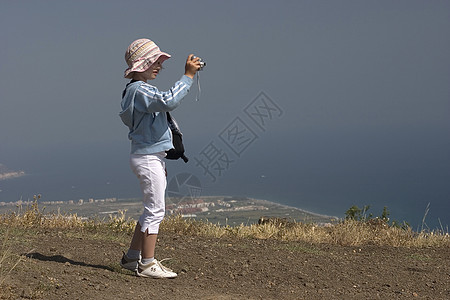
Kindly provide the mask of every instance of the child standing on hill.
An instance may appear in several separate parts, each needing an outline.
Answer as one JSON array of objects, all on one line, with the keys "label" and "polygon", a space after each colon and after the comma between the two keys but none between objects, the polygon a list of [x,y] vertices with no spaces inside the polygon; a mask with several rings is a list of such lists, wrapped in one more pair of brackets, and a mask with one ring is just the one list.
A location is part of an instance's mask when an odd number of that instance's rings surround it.
[{"label": "child standing on hill", "polygon": [[163,92],[146,82],[155,79],[162,68],[162,63],[172,56],[164,52],[152,41],[148,39],[138,39],[129,46],[126,52],[125,57],[128,67],[125,71],[124,78],[132,79],[123,92],[121,105],[122,109],[120,116],[122,120],[129,128],[128,136],[131,141],[131,149],[130,162],[131,168],[138,178],[143,195],[144,212],[139,218],[128,252],[124,253],[120,263],[122,267],[136,272],[138,276],[158,278],[175,278],[177,274],[157,261],[154,256],[159,226],[165,214],[165,194],[166,184],[165,163],[163,159],[167,150],[173,148],[172,139],[165,112],[174,110],[188,92],[193,81],[193,77],[200,68],[199,58],[192,59],[192,54],[188,56],[185,66],[185,73],[174,85],[169,91]]}]

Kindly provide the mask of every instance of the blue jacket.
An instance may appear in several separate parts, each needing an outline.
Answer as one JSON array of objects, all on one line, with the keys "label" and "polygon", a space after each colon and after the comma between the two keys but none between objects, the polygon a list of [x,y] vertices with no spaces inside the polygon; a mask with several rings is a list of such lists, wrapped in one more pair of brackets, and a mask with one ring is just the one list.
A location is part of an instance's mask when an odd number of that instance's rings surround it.
[{"label": "blue jacket", "polygon": [[165,112],[174,110],[180,104],[183,97],[187,95],[192,84],[193,80],[184,75],[174,85],[169,91],[161,92],[157,88],[142,81],[133,82],[128,85],[121,103],[122,110],[119,114],[124,124],[129,127],[129,132],[128,137],[131,141],[131,154],[154,154],[160,152],[166,151],[173,148],[171,132],[169,128]]}]

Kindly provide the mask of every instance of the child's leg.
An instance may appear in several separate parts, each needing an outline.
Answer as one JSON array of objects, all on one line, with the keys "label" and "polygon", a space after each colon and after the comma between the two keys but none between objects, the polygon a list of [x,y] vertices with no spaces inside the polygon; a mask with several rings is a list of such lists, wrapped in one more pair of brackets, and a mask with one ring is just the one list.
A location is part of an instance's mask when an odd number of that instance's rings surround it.
[{"label": "child's leg", "polygon": [[135,229],[133,237],[129,249],[133,250],[142,251],[142,243],[143,237],[142,239],[141,225],[138,223],[137,222]]},{"label": "child's leg", "polygon": [[155,155],[147,155],[143,156],[132,156],[131,163],[132,169],[139,179],[142,192],[144,197],[143,201],[144,205],[144,211],[140,218],[135,230],[130,246],[130,249],[143,251],[141,253],[142,258],[153,258],[160,224],[164,216],[165,210],[165,190],[166,186],[165,165],[162,157]]},{"label": "child's leg", "polygon": [[154,258],[155,249],[157,240],[157,234],[148,234],[148,229],[145,233],[141,232],[141,227],[139,223],[136,226],[134,234],[130,245],[130,249],[133,250],[140,251],[141,253],[142,258]]},{"label": "child's leg", "polygon": [[142,233],[142,259],[145,259],[154,258],[155,254],[155,250],[157,239],[157,234],[147,234],[148,230],[146,233]]}]

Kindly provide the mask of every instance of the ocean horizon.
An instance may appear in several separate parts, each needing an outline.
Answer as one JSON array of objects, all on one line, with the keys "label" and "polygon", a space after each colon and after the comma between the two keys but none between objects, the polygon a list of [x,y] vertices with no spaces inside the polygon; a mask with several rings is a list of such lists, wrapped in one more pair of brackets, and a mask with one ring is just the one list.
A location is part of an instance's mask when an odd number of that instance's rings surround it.
[{"label": "ocean horizon", "polygon": [[[26,202],[33,201],[34,195],[40,195],[42,201],[73,201],[93,199],[105,199],[109,198],[124,199],[141,198],[141,193],[136,179],[131,175],[119,180],[101,179],[97,176],[75,176],[71,178],[61,176],[57,173],[46,173],[26,174],[22,177],[0,180],[0,202],[8,203],[20,201]],[[249,184],[250,188],[238,188],[232,189],[219,187],[224,186],[229,187],[232,183],[226,182],[221,185],[215,186],[202,186],[196,196],[223,196],[244,197],[264,200],[298,209],[314,214],[341,218],[345,218],[345,212],[353,205],[357,205],[360,209],[369,204],[370,208],[365,215],[380,216],[384,206],[380,203],[370,201],[348,205],[343,204],[337,208],[335,202],[332,206],[328,200],[309,200],[299,201],[297,193],[289,193],[289,191],[281,191],[275,192],[270,186],[264,191],[264,185]],[[435,204],[431,203],[412,210],[402,210],[394,206],[387,205],[391,220],[399,222],[407,222],[413,230],[428,229],[440,229],[448,232],[449,219],[446,213],[448,207],[436,210]],[[168,178],[167,197],[174,191],[173,184],[180,175],[185,175],[190,173],[179,173]],[[187,196],[191,193],[185,186],[176,191],[181,195]]]}]

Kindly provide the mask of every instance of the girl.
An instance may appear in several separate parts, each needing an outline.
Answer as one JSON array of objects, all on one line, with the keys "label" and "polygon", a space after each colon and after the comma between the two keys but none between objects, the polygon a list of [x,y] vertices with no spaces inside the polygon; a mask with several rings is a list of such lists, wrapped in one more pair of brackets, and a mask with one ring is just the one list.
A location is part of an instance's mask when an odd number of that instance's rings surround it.
[{"label": "girl", "polygon": [[169,128],[165,112],[174,110],[189,91],[194,76],[200,68],[199,58],[192,59],[193,54],[189,55],[186,61],[184,74],[169,91],[163,92],[146,82],[155,79],[162,68],[162,63],[171,56],[163,51],[152,41],[148,39],[138,39],[129,46],[124,57],[128,66],[123,77],[132,79],[124,91],[121,104],[122,110],[120,114],[121,119],[129,128],[128,136],[131,141],[131,149],[130,162],[131,168],[139,180],[143,196],[144,211],[138,221],[128,252],[124,253],[120,263],[122,267],[136,272],[138,276],[158,278],[175,278],[177,274],[157,261],[154,257],[155,248],[160,224],[165,214],[165,198],[166,180],[164,156],[165,152],[173,147]]}]

